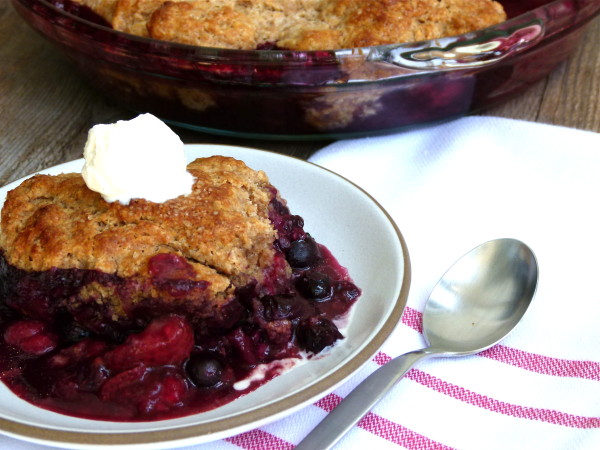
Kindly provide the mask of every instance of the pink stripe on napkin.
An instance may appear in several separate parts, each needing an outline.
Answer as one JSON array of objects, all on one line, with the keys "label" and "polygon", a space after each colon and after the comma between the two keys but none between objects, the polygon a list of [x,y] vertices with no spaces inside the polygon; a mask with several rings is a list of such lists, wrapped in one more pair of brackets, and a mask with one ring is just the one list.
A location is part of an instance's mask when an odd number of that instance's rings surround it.
[{"label": "pink stripe on napkin", "polygon": [[[405,447],[411,450],[441,450],[450,448],[415,432],[399,424],[389,420],[371,412],[369,413],[358,422],[357,426],[388,441]],[[330,413],[344,398],[334,393],[331,393],[314,404]]]},{"label": "pink stripe on napkin", "polygon": [[291,450],[294,446],[294,445],[271,434],[260,429],[257,429],[227,438],[225,440],[245,450],[262,450],[266,448],[274,450]]},{"label": "pink stripe on napkin", "polygon": [[[494,360],[515,366],[530,371],[554,376],[584,378],[585,379],[600,381],[600,362],[585,360],[573,360],[557,358],[532,353],[499,344],[491,348],[480,353],[478,355]],[[402,323],[416,331],[422,334],[422,313],[410,307],[406,307],[402,319]]]},{"label": "pink stripe on napkin", "polygon": [[497,345],[479,354],[482,356],[527,370],[543,374],[561,377],[572,377],[600,381],[600,362],[585,360],[573,360],[557,358],[531,353],[501,345]]},{"label": "pink stripe on napkin", "polygon": [[568,427],[579,428],[600,428],[600,417],[583,417],[559,411],[518,405],[498,400],[472,391],[463,387],[452,384],[438,378],[418,369],[411,369],[406,375],[407,378],[436,391],[466,403],[498,413],[524,419],[535,420]]},{"label": "pink stripe on napkin", "polygon": [[[559,425],[577,428],[600,428],[600,417],[585,417],[577,416],[559,411],[528,407],[504,402],[469,390],[445,381],[418,369],[413,368],[404,376],[424,386],[464,402],[499,413],[509,415],[516,417],[542,421]],[[379,365],[383,365],[389,362],[392,358],[384,353],[379,352],[372,360]]]}]

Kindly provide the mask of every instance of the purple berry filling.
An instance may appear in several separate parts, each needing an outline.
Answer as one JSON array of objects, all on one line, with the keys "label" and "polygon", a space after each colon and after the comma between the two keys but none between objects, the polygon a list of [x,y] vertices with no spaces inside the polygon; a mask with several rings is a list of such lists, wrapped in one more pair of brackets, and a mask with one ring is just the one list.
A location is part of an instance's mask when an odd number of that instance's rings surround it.
[{"label": "purple berry filling", "polygon": [[[111,305],[86,301],[78,294],[87,284],[96,283],[110,288],[124,298],[139,287],[139,280],[127,279],[93,270],[56,269],[40,272],[26,272],[7,263],[4,254],[0,253],[0,379],[18,396],[43,408],[83,418],[123,421],[158,420],[179,417],[213,409],[255,389],[279,374],[282,369],[274,363],[264,378],[242,391],[232,388],[235,383],[247,377],[258,365],[298,356],[302,352],[316,354],[343,338],[333,321],[344,316],[361,293],[328,250],[305,232],[302,218],[291,214],[276,198],[271,203],[270,218],[277,232],[275,267],[268,271],[260,288],[253,284],[237,289],[235,297],[217,317],[199,319],[193,306],[181,301],[176,308],[167,302],[144,301],[126,306],[128,315],[112,322],[104,318],[116,316]],[[190,280],[191,268],[185,258],[169,254],[159,254],[149,261],[150,280],[154,287],[172,298],[183,299],[201,295],[208,286],[207,282]],[[282,280],[280,267],[286,260],[292,268],[292,277]]]}]

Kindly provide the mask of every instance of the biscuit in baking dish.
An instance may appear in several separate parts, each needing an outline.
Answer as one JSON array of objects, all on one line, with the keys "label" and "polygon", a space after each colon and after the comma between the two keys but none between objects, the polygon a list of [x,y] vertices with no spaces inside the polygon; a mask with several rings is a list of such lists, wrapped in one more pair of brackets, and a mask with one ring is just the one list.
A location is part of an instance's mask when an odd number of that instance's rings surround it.
[{"label": "biscuit in baking dish", "polygon": [[192,45],[236,49],[279,48],[295,50],[312,50],[360,47],[432,39],[461,34],[490,26],[507,19],[502,4],[492,0],[168,0],[73,0],[89,7],[109,22],[114,29],[132,34]]}]

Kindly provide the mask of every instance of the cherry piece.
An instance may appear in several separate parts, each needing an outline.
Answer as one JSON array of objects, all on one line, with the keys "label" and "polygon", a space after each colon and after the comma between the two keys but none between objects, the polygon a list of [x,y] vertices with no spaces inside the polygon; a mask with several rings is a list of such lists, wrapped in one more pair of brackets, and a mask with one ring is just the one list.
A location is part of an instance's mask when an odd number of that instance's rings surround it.
[{"label": "cherry piece", "polygon": [[199,280],[195,280],[195,271],[192,265],[183,257],[175,254],[161,253],[154,256],[149,260],[148,269],[152,276],[154,285],[158,288],[167,292],[174,297],[182,297],[187,295],[193,290],[197,289],[204,290],[208,285],[207,281]]},{"label": "cherry piece", "polygon": [[86,339],[62,349],[53,355],[47,360],[50,367],[62,368],[63,367],[72,366],[81,362],[91,360],[105,353],[107,346],[105,342],[90,339]]},{"label": "cherry piece", "polygon": [[143,364],[116,375],[105,382],[100,391],[100,399],[135,407],[139,413],[146,415],[157,412],[164,412],[180,405],[187,390],[185,382],[180,375],[166,371],[153,372]]},{"label": "cherry piece", "polygon": [[24,340],[34,336],[42,332],[46,329],[46,324],[43,322],[35,320],[22,320],[12,324],[4,331],[4,340],[9,344],[17,346]]},{"label": "cherry piece", "polygon": [[184,257],[174,254],[164,253],[160,253],[150,258],[148,265],[148,269],[150,273],[154,278],[168,280],[187,279],[195,277],[195,272],[193,268]]},{"label": "cherry piece", "polygon": [[22,320],[12,324],[4,331],[4,339],[7,343],[16,347],[26,353],[33,355],[42,355],[55,349],[57,345],[57,339],[55,335],[47,330],[46,324],[40,321],[34,320]]},{"label": "cherry piece", "polygon": [[25,352],[37,356],[45,354],[50,352],[55,349],[57,344],[57,340],[55,336],[51,334],[38,334],[20,342],[19,347]]},{"label": "cherry piece", "polygon": [[179,364],[188,358],[194,345],[194,334],[190,325],[182,316],[170,315],[156,319],[149,324],[143,332],[130,335],[125,342],[111,351],[106,353],[104,357],[107,367],[112,370],[119,371],[125,370],[141,364],[151,367],[163,365]]},{"label": "cherry piece", "polygon": [[227,335],[228,340],[235,352],[243,363],[249,366],[253,366],[260,362],[253,342],[249,335],[243,331],[241,327],[238,327]]}]

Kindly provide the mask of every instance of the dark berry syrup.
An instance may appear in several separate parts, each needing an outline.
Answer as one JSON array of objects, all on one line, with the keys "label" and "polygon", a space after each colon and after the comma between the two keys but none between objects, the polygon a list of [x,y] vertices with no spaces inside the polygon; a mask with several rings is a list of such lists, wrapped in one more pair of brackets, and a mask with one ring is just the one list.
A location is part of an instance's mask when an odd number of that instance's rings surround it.
[{"label": "dark berry syrup", "polygon": [[[129,281],[97,271],[73,269],[57,269],[41,272],[26,272],[8,264],[0,252],[0,379],[18,396],[42,408],[82,418],[119,421],[144,421],[174,418],[214,409],[254,390],[282,372],[291,358],[316,355],[343,337],[333,321],[343,318],[361,293],[330,252],[305,232],[302,218],[291,214],[286,206],[274,198],[270,207],[270,218],[278,232],[275,263],[265,274],[265,282],[259,286],[255,283],[239,289],[220,322],[198,321],[189,310],[143,307],[133,311],[134,317],[117,327],[98,322],[98,305],[81,306],[76,294],[88,283],[94,282],[122,290],[134,288]],[[204,282],[189,281],[189,267],[185,259],[175,255],[161,254],[150,259],[149,269],[154,285],[181,298],[206,286]],[[264,378],[243,384],[243,389],[236,389],[235,384],[248,378],[252,372],[261,369]],[[292,275],[283,277],[285,261],[292,267]]]}]

